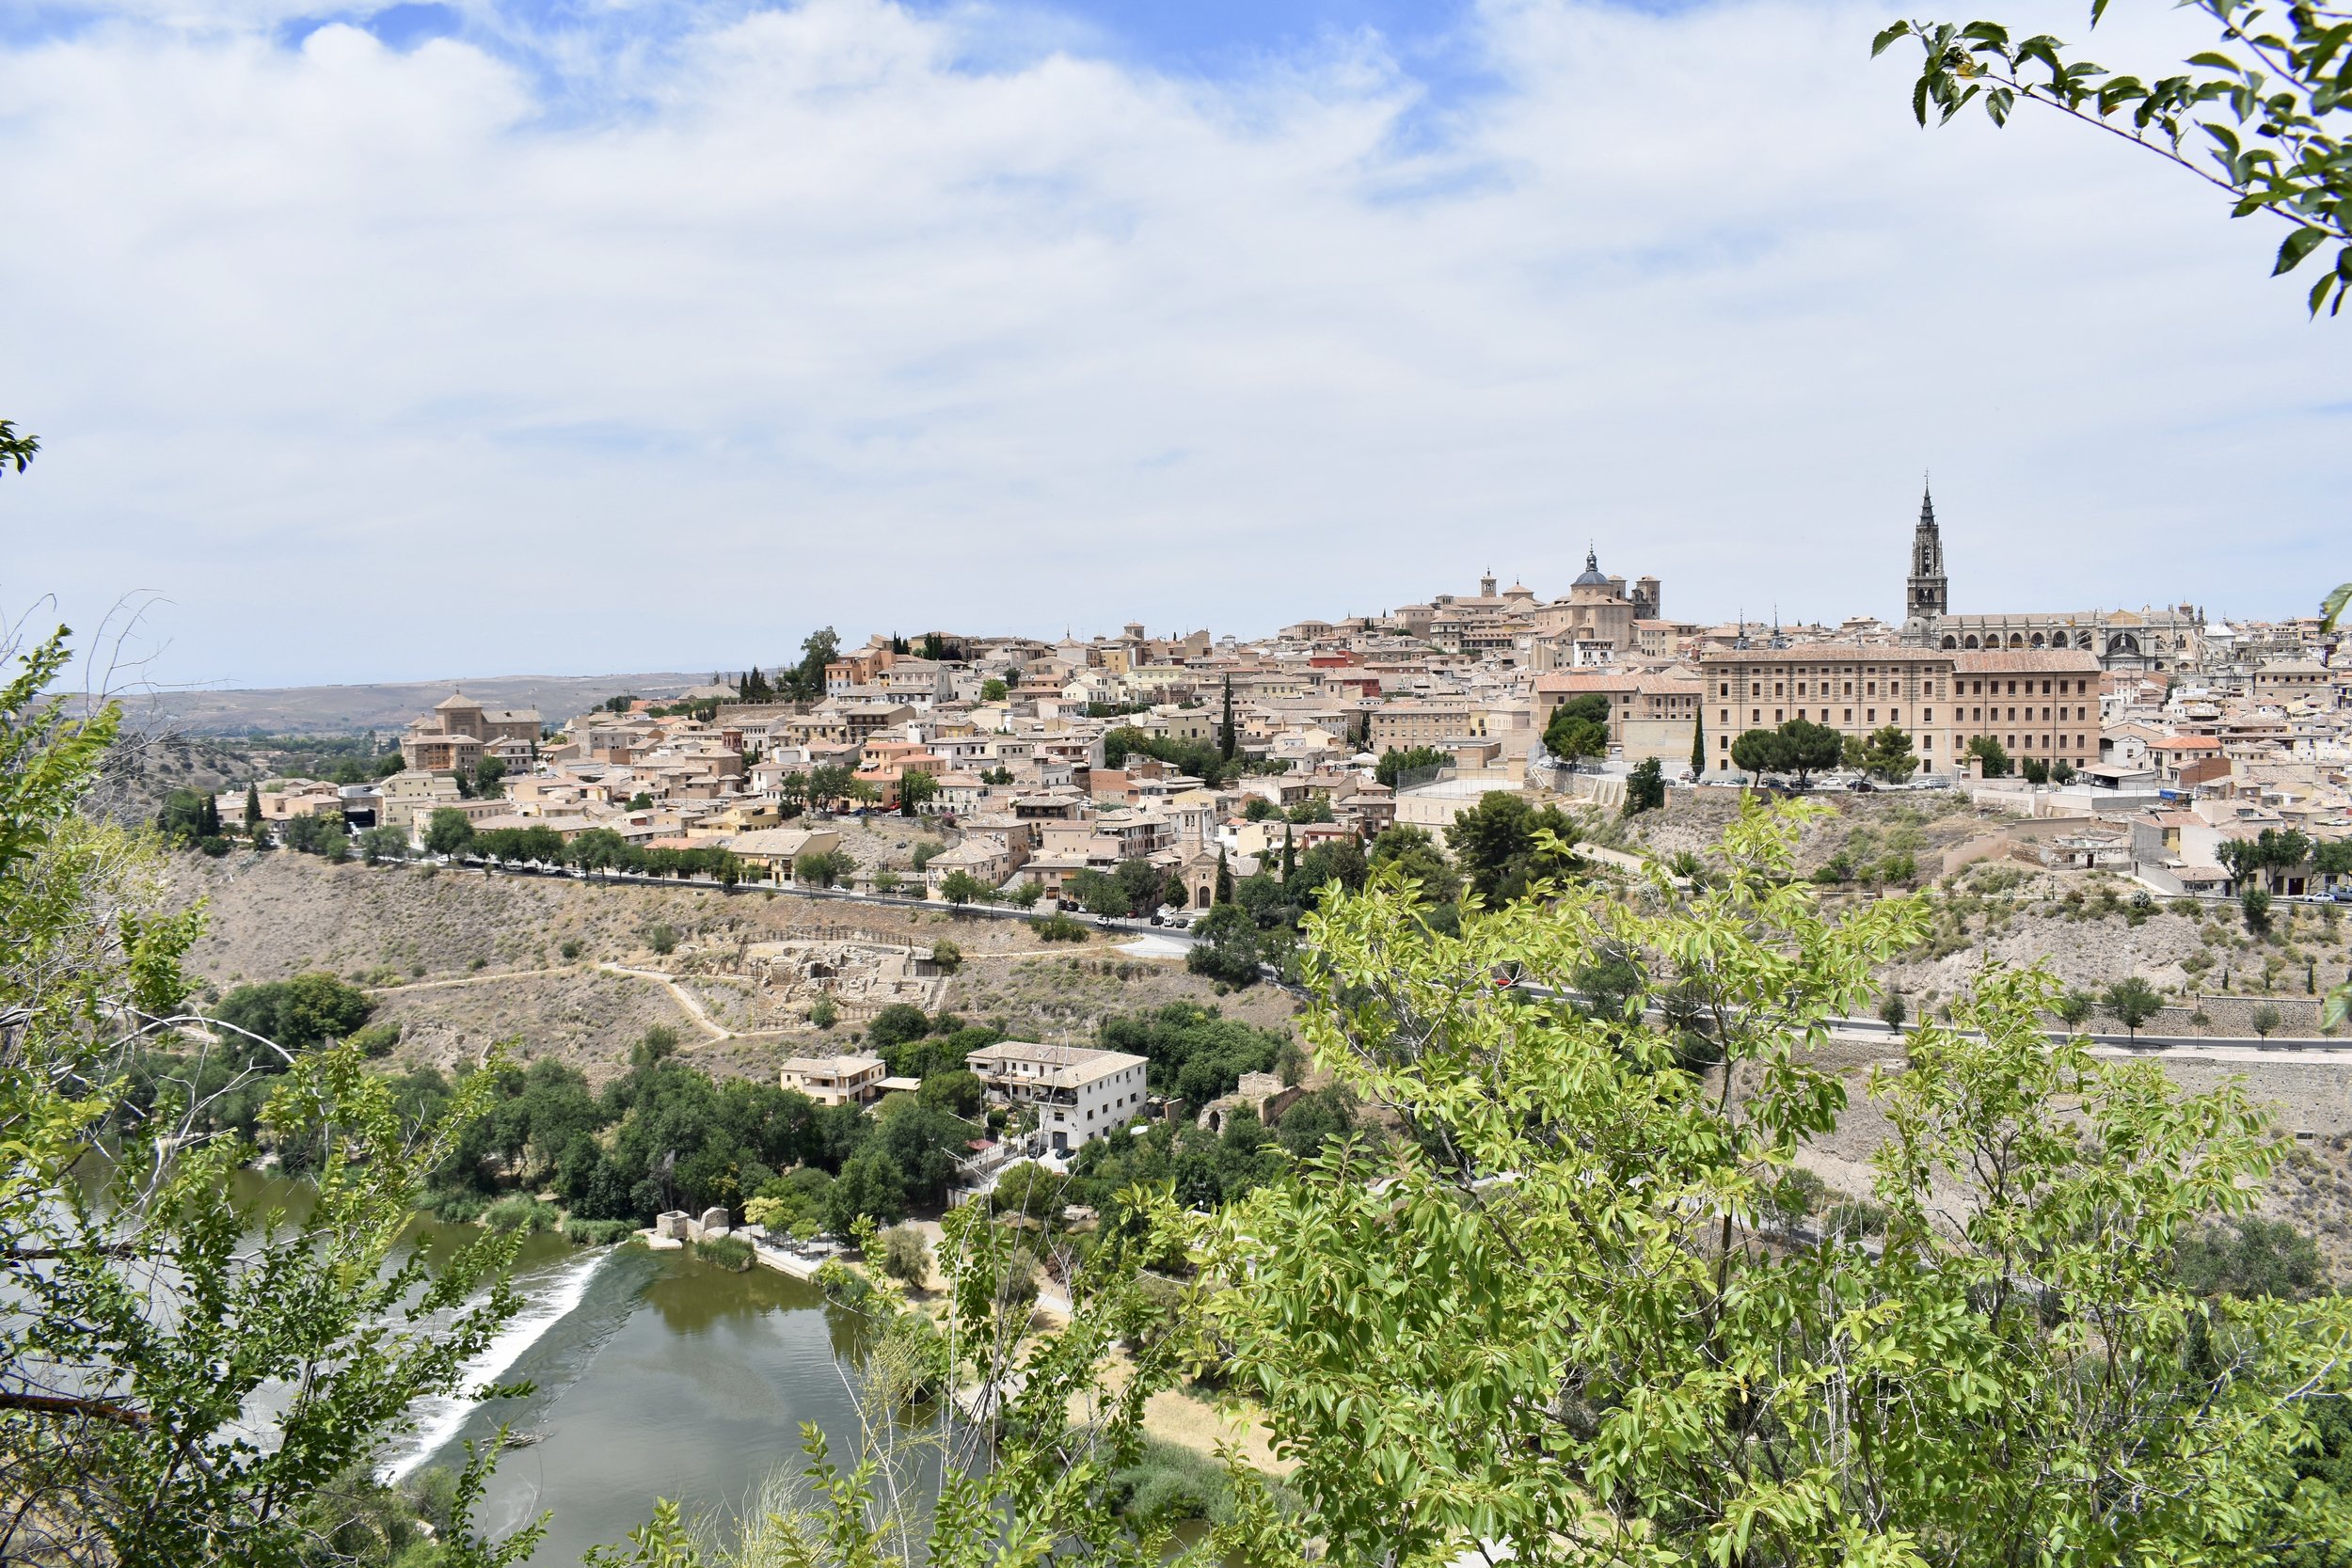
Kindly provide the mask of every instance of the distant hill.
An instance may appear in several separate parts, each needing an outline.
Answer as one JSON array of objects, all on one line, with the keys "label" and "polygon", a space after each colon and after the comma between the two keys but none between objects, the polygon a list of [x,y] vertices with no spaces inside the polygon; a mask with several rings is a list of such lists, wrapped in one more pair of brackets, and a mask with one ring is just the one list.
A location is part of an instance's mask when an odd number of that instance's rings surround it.
[{"label": "distant hill", "polygon": [[174,691],[154,694],[148,717],[168,721],[173,729],[192,735],[311,734],[396,730],[456,689],[492,707],[536,708],[549,723],[560,722],[615,695],[628,693],[648,698],[668,698],[708,682],[709,671],[576,676],[531,675],[451,678],[407,683]]}]

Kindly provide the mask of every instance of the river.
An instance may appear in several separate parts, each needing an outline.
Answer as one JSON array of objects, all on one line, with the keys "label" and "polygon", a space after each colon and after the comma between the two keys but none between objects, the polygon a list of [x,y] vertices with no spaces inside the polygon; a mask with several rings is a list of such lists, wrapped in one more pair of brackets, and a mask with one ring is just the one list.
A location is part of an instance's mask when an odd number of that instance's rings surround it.
[{"label": "river", "polygon": [[532,1394],[483,1408],[436,1401],[419,1411],[418,1431],[382,1455],[385,1473],[401,1477],[429,1464],[462,1465],[462,1440],[487,1436],[501,1420],[539,1440],[503,1453],[477,1524],[500,1537],[548,1510],[553,1518],[532,1564],[576,1565],[588,1546],[616,1541],[649,1517],[656,1497],[677,1498],[692,1513],[740,1510],[776,1469],[800,1470],[800,1423],[815,1419],[834,1436],[838,1455],[855,1422],[841,1359],[852,1320],[826,1309],[815,1287],[765,1268],[736,1275],[700,1262],[684,1251],[654,1252],[635,1245],[580,1251],[548,1235],[527,1239],[516,1270],[525,1309],[476,1365],[474,1381],[532,1382]]}]

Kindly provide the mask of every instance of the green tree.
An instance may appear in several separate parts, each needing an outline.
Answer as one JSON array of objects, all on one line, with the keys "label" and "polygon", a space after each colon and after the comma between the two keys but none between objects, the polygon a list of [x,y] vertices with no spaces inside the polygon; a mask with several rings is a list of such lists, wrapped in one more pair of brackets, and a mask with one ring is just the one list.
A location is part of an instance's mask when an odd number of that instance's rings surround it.
[{"label": "green tree", "polygon": [[363,858],[369,865],[405,860],[409,849],[408,835],[400,829],[380,825],[366,830],[358,836],[358,846]]},{"label": "green tree", "polygon": [[2245,888],[2239,897],[2245,923],[2250,931],[2263,932],[2269,928],[2273,895],[2260,885]]},{"label": "green tree", "polygon": [[2257,1036],[2264,1038],[2280,1028],[2283,1021],[2280,1009],[2272,1004],[2263,1003],[2252,1009],[2250,1023]]},{"label": "green tree", "polygon": [[851,1234],[856,1221],[863,1216],[883,1226],[895,1225],[905,1218],[908,1201],[904,1176],[889,1153],[882,1148],[868,1146],[846,1161],[827,1194],[827,1227],[834,1236],[846,1238]]},{"label": "green tree", "polygon": [[1421,896],[1429,903],[1451,904],[1459,896],[1460,884],[1453,867],[1426,830],[1410,824],[1392,824],[1375,836],[1368,858],[1371,870],[1395,865],[1399,877],[1419,887]]},{"label": "green tree", "polygon": [[1747,731],[1734,738],[1730,752],[1734,765],[1746,774],[1755,775],[1786,771],[1790,766],[1787,745],[1775,730],[1759,728]]},{"label": "green tree", "polygon": [[1434,747],[1415,747],[1400,751],[1392,748],[1383,752],[1375,765],[1375,782],[1392,788],[1396,787],[1401,774],[1448,766],[1453,760],[1450,753]]},{"label": "green tree", "polygon": [[2103,996],[2103,1005],[2106,1010],[2125,1025],[2129,1037],[2136,1038],[2137,1029],[2155,1017],[2163,1006],[2161,995],[2145,980],[2136,975],[2126,977],[2109,986]]},{"label": "green tree", "polygon": [[431,813],[424,836],[425,847],[434,854],[448,857],[461,856],[471,847],[475,832],[471,821],[465,813],[454,808],[441,807]]},{"label": "green tree", "polygon": [[[2192,0],[2219,35],[2216,45],[2189,57],[2185,71],[2143,79],[2065,55],[2066,44],[2045,34],[2018,39],[2000,23],[1894,22],[1873,40],[1874,55],[1906,36],[1919,41],[1925,54],[1912,99],[1915,118],[1925,126],[1932,107],[1944,123],[1978,101],[1996,126],[2005,124],[2020,103],[2042,107],[2141,147],[2223,193],[2234,217],[2263,212],[2286,222],[2272,275],[2291,273],[2316,249],[2336,245],[2334,261],[2309,290],[2309,309],[2338,311],[2352,279],[2352,155],[2341,138],[2346,82],[2343,74],[2345,14],[2333,5],[2292,5],[2272,11],[2249,0]],[[2103,0],[2090,10],[2094,28],[2106,8]]]},{"label": "green tree", "polygon": [[1010,689],[1003,679],[990,678],[983,681],[981,687],[981,698],[983,702],[993,704],[1006,701]]},{"label": "green tree", "polygon": [[847,851],[835,849],[803,853],[793,863],[795,879],[802,883],[821,888],[831,888],[854,873],[856,863]]},{"label": "green tree", "polygon": [[937,776],[921,770],[903,770],[898,782],[900,813],[910,816],[917,815],[924,806],[938,797],[941,787]]},{"label": "green tree", "polygon": [[[420,1133],[399,1115],[390,1081],[368,1072],[356,1047],[294,1051],[216,1028],[253,1069],[152,1053],[203,1025],[189,1010],[183,958],[203,929],[203,913],[162,903],[160,867],[138,841],[80,810],[120,728],[120,709],[42,697],[69,663],[64,632],[9,654],[14,673],[0,689],[0,1142],[8,1150],[0,1199],[0,1469],[10,1504],[0,1512],[0,1559],[12,1562],[249,1563],[286,1568],[324,1560],[345,1483],[418,1401],[474,1386],[467,1369],[520,1305],[502,1276],[512,1243],[488,1237],[428,1268],[404,1239],[429,1171],[479,1112],[486,1086],[460,1085],[437,1128]],[[308,1202],[266,1217],[236,1175],[259,1151],[247,1133],[217,1129],[224,1101],[243,1096],[278,1150],[307,1151]],[[441,1536],[442,1561],[468,1566],[519,1561],[536,1543],[532,1528],[492,1551],[470,1529],[492,1444],[463,1476]],[[259,1409],[271,1411],[265,1442],[247,1424]]]},{"label": "green tree", "polygon": [[993,891],[986,882],[961,868],[953,869],[941,880],[940,891],[943,897],[951,904],[961,906],[988,899]]},{"label": "green tree", "polygon": [[1608,731],[1612,704],[1606,694],[1595,692],[1577,695],[1556,708],[1547,722],[1543,739],[1546,750],[1554,756],[1567,761],[1607,755],[1609,741]]},{"label": "green tree", "polygon": [[1522,796],[1495,790],[1483,795],[1477,806],[1458,814],[1445,831],[1448,843],[1473,889],[1489,908],[1524,896],[1534,883],[1565,875],[1576,863],[1572,851],[1577,833],[1575,825],[1554,806],[1534,807]]},{"label": "green tree", "polygon": [[477,761],[474,775],[475,791],[478,796],[485,799],[495,799],[501,793],[501,783],[507,770],[505,762],[499,757],[486,755]]},{"label": "green tree", "polygon": [[20,475],[25,470],[40,449],[40,438],[29,434],[19,434],[11,421],[0,419],[0,468],[12,467]]},{"label": "green tree", "polygon": [[2011,770],[2011,761],[2005,749],[1991,735],[1979,735],[1971,738],[1964,752],[1966,756],[1982,759],[1982,775],[1986,778],[2007,777]]},{"label": "green tree", "polygon": [[[2342,1300],[2190,1307],[2167,1261],[2198,1215],[2244,1213],[2280,1150],[2240,1085],[2183,1096],[2152,1062],[2109,1062],[2042,1034],[2047,977],[1993,968],[1953,1012],[1913,1032],[1904,1070],[1873,1081],[1874,1201],[1886,1211],[1883,1242],[1839,1227],[1819,1243],[1758,1245],[1809,1152],[1836,1146],[1847,1098],[1807,1042],[1873,996],[1877,971],[1926,936],[1924,901],[1887,897],[1827,917],[1794,873],[1794,820],[1751,813],[1735,825],[1698,908],[1651,908],[1597,888],[1466,917],[1459,939],[1431,935],[1392,884],[1317,916],[1304,968],[1316,1000],[1303,1022],[1321,1067],[1409,1132],[1403,1146],[1329,1158],[1188,1223],[1190,1268],[1248,1286],[1209,1293],[1197,1344],[1216,1346],[1220,1377],[1294,1460],[1284,1508],[1245,1488],[1221,1541],[1263,1562],[1451,1562],[1471,1552],[1492,1560],[1948,1565],[2261,1560],[2285,1542],[2346,1538],[2345,1498],[2296,1485],[2296,1464],[2325,1399],[2347,1386],[2341,1348],[2352,1311]],[[1644,1020],[1530,1005],[1492,987],[1495,965],[1558,990],[1597,947],[1661,955],[1664,982],[1698,988],[1744,1094],[1720,1095],[1679,1066],[1677,1039]]]},{"label": "green tree", "polygon": [[1691,770],[1693,781],[1703,778],[1707,770],[1707,762],[1705,741],[1706,736],[1703,711],[1694,715],[1694,725],[1692,748],[1691,759]]},{"label": "green tree", "polygon": [[1253,985],[1260,977],[1261,953],[1257,925],[1248,910],[1232,901],[1215,904],[1197,927],[1198,942],[1186,956],[1189,971],[1238,987]]},{"label": "green tree", "polygon": [[1909,778],[1918,766],[1909,736],[1898,726],[1885,725],[1871,733],[1863,749],[1860,765],[1868,774],[1887,782],[1900,782]]},{"label": "green tree", "polygon": [[826,667],[837,659],[839,653],[838,638],[833,627],[826,626],[809,634],[803,641],[803,657],[785,680],[793,698],[805,701],[820,699],[826,691]]},{"label": "green tree", "polygon": [[263,820],[261,801],[257,784],[249,783],[246,794],[244,816],[245,825],[249,834],[260,828]]},{"label": "green tree", "polygon": [[1804,720],[1790,720],[1781,725],[1778,732],[1783,744],[1784,767],[1797,774],[1799,786],[1804,787],[1810,772],[1837,768],[1843,756],[1843,738],[1836,729]]},{"label": "green tree", "polygon": [[2071,1030],[2078,1030],[2097,1011],[2098,1000],[2088,992],[2078,990],[2068,990],[2054,1002],[2051,1011]]},{"label": "green tree", "polygon": [[1238,753],[1238,734],[1234,712],[1232,680],[1229,674],[1222,683],[1222,698],[1221,718],[1218,729],[1217,745],[1220,757],[1230,765]]},{"label": "green tree", "polygon": [[1666,790],[1661,763],[1655,758],[1647,758],[1635,765],[1629,775],[1623,815],[1631,816],[1662,808],[1665,803]]}]

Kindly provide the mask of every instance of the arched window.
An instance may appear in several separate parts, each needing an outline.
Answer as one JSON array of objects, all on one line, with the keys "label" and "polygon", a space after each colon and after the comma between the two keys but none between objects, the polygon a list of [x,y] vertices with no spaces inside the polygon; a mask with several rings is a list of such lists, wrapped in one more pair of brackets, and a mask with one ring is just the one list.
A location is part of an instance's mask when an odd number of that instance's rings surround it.
[{"label": "arched window", "polygon": [[2044,633],[2038,631],[2031,636],[2031,646],[2036,649],[2041,649],[2046,646]]},{"label": "arched window", "polygon": [[1974,634],[1968,634],[1964,640],[1963,647],[1971,650],[1978,649],[1980,644],[1978,637]]},{"label": "arched window", "polygon": [[2012,632],[2009,639],[2009,645],[2011,649],[2022,650],[2025,646],[2025,639],[2021,633]]},{"label": "arched window", "polygon": [[1941,647],[1947,651],[1956,649],[1959,645],[1957,641],[1952,635],[1947,634],[1942,640]]}]

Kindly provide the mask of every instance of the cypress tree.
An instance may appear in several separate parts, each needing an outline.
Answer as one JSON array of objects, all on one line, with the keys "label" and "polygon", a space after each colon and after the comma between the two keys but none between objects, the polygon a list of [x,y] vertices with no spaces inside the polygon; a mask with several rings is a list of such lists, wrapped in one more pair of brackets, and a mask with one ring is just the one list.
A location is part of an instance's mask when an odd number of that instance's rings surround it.
[{"label": "cypress tree", "polygon": [[1294,877],[1296,867],[1293,832],[1292,827],[1286,823],[1281,860],[1281,879],[1286,885]]},{"label": "cypress tree", "polygon": [[1229,674],[1223,682],[1222,717],[1219,738],[1220,757],[1227,762],[1232,761],[1237,752],[1237,737],[1235,728],[1231,678]]},{"label": "cypress tree", "polygon": [[1703,777],[1706,768],[1706,761],[1703,710],[1694,719],[1694,733],[1692,767],[1694,780]]},{"label": "cypress tree", "polygon": [[249,783],[246,797],[245,811],[245,824],[248,830],[257,828],[262,820],[262,813],[257,784]]},{"label": "cypress tree", "polygon": [[221,823],[215,796],[210,790],[204,796],[201,816],[201,837],[216,837],[220,835]]},{"label": "cypress tree", "polygon": [[1233,900],[1233,884],[1226,851],[1220,847],[1213,902],[1216,904],[1231,904]]}]

